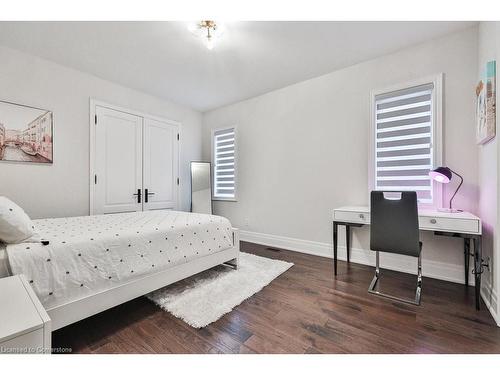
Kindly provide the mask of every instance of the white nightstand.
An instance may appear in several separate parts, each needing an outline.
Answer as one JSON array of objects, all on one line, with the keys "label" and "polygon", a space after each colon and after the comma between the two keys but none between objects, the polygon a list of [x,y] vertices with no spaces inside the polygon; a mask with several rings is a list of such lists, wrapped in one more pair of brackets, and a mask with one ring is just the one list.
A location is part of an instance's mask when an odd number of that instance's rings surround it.
[{"label": "white nightstand", "polygon": [[27,281],[23,275],[18,275],[0,279],[0,353],[50,353],[51,347],[51,323],[50,318]]}]

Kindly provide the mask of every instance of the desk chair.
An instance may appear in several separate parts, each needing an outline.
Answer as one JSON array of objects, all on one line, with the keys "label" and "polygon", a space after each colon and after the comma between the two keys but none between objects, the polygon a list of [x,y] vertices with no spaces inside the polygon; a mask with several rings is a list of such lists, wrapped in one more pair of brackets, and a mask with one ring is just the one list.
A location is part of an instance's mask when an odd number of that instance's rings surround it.
[{"label": "desk chair", "polygon": [[[422,281],[421,264],[421,256],[422,244],[419,240],[419,225],[418,220],[417,197],[416,192],[407,191],[397,192],[371,191],[371,215],[370,238],[370,249],[376,252],[376,269],[374,277],[368,289],[369,293],[411,304],[420,305]],[[418,258],[418,269],[416,294],[414,300],[408,300],[386,294],[374,289],[380,277],[379,258],[379,252],[385,252],[399,254],[416,257]]]}]

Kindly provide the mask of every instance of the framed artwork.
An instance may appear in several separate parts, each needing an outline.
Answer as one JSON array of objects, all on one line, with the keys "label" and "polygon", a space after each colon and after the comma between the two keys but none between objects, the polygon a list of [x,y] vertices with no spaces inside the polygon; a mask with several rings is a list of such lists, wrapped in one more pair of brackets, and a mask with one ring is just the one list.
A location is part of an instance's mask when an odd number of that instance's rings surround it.
[{"label": "framed artwork", "polygon": [[7,102],[0,100],[0,161],[31,163],[42,163],[51,164],[53,161],[53,113],[48,110]]},{"label": "framed artwork", "polygon": [[484,144],[495,137],[496,131],[496,61],[491,61],[486,64],[484,72],[481,79],[476,87],[476,139],[478,144]]}]

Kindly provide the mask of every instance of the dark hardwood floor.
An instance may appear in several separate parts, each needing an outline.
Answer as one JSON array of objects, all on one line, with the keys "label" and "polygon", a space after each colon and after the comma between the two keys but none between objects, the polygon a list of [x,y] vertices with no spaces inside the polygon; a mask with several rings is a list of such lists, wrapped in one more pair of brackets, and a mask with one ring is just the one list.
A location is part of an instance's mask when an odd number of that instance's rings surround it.
[{"label": "dark hardwood floor", "polygon": [[[70,347],[75,353],[500,353],[500,331],[484,304],[480,312],[474,309],[474,288],[424,277],[421,307],[407,305],[368,294],[367,289],[373,275],[373,267],[339,262],[339,275],[334,280],[332,260],[243,242],[240,250],[258,255],[294,262],[294,266],[262,290],[216,322],[203,329],[195,329],[157,307],[145,298],[140,298],[59,330],[53,333],[53,347]],[[383,290],[411,297],[415,286],[415,276],[385,270],[382,275]]]}]

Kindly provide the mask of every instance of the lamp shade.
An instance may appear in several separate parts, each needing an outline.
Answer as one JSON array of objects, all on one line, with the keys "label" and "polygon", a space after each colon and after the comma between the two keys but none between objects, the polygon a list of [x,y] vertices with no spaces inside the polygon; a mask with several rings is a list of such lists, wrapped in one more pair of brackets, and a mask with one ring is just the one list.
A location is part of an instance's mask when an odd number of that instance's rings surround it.
[{"label": "lamp shade", "polygon": [[429,176],[434,180],[440,183],[449,183],[452,178],[452,171],[447,167],[439,167],[429,172]]}]

